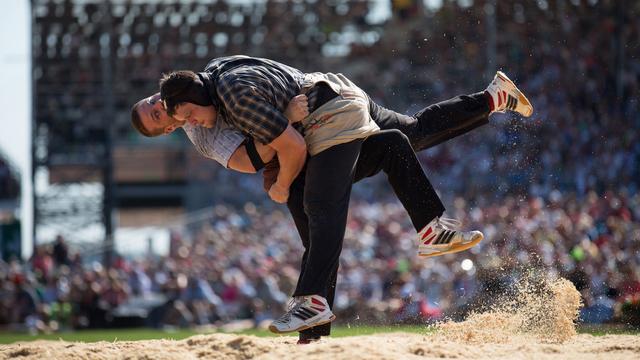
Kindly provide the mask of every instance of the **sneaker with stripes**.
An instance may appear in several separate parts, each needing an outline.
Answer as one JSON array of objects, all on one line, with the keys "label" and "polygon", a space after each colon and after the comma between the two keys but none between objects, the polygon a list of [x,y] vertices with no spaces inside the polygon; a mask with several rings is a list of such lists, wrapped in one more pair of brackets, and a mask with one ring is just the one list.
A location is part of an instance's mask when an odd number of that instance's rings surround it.
[{"label": "sneaker with stripes", "polygon": [[419,256],[426,257],[437,256],[462,251],[474,246],[480,242],[483,238],[483,234],[479,231],[462,231],[454,229],[460,226],[460,221],[453,219],[435,217],[418,235],[419,242],[418,253]]},{"label": "sneaker with stripes", "polygon": [[334,320],[335,316],[330,309],[325,298],[317,295],[304,296],[294,297],[289,304],[289,310],[283,315],[272,323],[269,327],[270,331],[276,333],[285,333],[297,331],[301,331],[306,329],[325,324]]},{"label": "sneaker with stripes", "polygon": [[501,71],[498,70],[493,80],[485,90],[490,96],[492,100],[492,103],[490,107],[492,112],[504,112],[508,110],[516,112],[525,117],[531,116],[533,112],[533,107],[527,98],[507,76]]}]

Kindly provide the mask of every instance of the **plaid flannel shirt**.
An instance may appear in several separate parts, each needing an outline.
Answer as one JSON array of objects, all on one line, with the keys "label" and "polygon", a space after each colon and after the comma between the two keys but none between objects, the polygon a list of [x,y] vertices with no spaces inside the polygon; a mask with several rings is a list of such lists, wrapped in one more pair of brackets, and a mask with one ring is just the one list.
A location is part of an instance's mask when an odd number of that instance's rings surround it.
[{"label": "plaid flannel shirt", "polygon": [[[271,60],[244,56],[232,56],[212,60],[205,69],[215,80],[215,91],[220,104],[219,108],[228,124],[240,131],[246,136],[264,144],[268,144],[281,135],[288,125],[288,120],[283,114],[290,100],[300,93],[304,75],[301,71],[283,64]],[[308,95],[310,108],[313,108],[313,102],[315,97],[313,88]]]}]

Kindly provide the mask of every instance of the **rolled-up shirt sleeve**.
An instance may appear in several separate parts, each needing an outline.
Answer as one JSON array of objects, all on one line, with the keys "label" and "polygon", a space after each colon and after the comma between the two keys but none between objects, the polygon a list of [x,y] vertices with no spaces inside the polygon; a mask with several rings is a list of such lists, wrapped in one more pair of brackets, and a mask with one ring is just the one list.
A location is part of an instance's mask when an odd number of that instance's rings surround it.
[{"label": "rolled-up shirt sleeve", "polygon": [[263,97],[255,87],[238,81],[227,80],[220,83],[219,92],[224,103],[228,116],[229,123],[246,135],[265,145],[269,144],[283,133],[287,127],[289,123],[285,115]]},{"label": "rolled-up shirt sleeve", "polygon": [[246,138],[238,131],[231,128],[221,120],[219,119],[213,128],[207,128],[188,125],[183,126],[183,129],[198,152],[205,157],[215,160],[227,169],[229,161],[234,152],[242,145]]}]

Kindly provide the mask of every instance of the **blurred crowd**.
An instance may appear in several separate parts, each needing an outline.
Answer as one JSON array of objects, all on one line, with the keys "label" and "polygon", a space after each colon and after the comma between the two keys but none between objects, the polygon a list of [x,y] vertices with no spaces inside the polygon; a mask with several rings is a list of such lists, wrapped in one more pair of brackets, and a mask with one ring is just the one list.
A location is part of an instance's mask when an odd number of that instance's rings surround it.
[{"label": "blurred crowd", "polygon": [[[525,90],[536,109],[532,118],[525,121],[508,116],[494,116],[490,125],[463,138],[420,155],[434,183],[446,185],[443,190],[471,199],[478,193],[491,193],[498,199],[508,193],[546,195],[552,190],[575,191],[582,196],[591,190],[601,193],[614,183],[638,191],[640,140],[640,119],[640,46],[633,40],[639,38],[640,3],[623,4],[613,1],[558,0],[529,2],[445,1],[438,7],[430,7],[431,1],[383,1],[153,2],[115,2],[110,6],[97,2],[39,0],[34,3],[34,42],[37,131],[47,138],[50,159],[58,153],[68,159],[99,150],[106,123],[114,124],[116,145],[180,145],[190,150],[188,140],[180,132],[160,139],[146,139],[136,134],[129,123],[130,106],[135,100],[156,91],[159,74],[174,69],[202,69],[211,58],[239,53],[275,59],[309,72],[318,71],[343,72],[381,105],[410,114],[431,103],[484,89],[497,69],[502,69]],[[222,170],[207,168],[209,183],[241,182],[242,192],[255,195],[260,179],[239,180]],[[85,115],[104,110],[105,101],[99,101],[107,78],[113,81],[113,117]],[[229,201],[227,188],[208,196]],[[102,70],[107,47],[111,66],[109,75]],[[184,174],[196,173],[202,164],[195,161]],[[378,10],[388,4],[392,14],[387,18]],[[107,28],[110,32],[110,42],[102,35]],[[463,179],[474,178],[473,186]]]},{"label": "blurred crowd", "polygon": [[[631,321],[640,311],[640,93],[639,3],[628,3],[622,11],[618,1],[569,1],[499,2],[495,8],[486,1],[460,2],[445,0],[439,9],[394,0],[393,17],[378,23],[366,2],[310,1],[247,3],[122,4],[113,8],[113,28],[119,37],[114,42],[117,125],[119,140],[140,141],[128,126],[128,109],[132,100],[154,91],[159,73],[174,68],[201,69],[210,57],[239,53],[272,58],[309,71],[344,72],[382,105],[407,113],[448,97],[482,90],[500,67],[523,88],[536,108],[531,120],[496,115],[486,127],[419,155],[427,173],[446,201],[447,215],[463,221],[463,227],[483,230],[487,238],[478,246],[463,253],[426,260],[415,257],[415,232],[382,176],[354,189],[335,305],[340,321],[388,323],[429,321],[462,312],[494,288],[512,284],[525,268],[569,278],[581,292],[585,306],[580,315],[584,322]],[[282,311],[295,285],[302,248],[291,219],[282,208],[265,206],[259,176],[232,183],[221,170],[216,174],[220,192],[256,194],[252,202],[215,206],[210,219],[195,227],[173,230],[169,256],[118,260],[110,267],[85,262],[70,251],[62,238],[38,248],[29,263],[9,262],[0,265],[0,324],[20,324],[30,329],[99,327],[136,314],[150,327],[222,324],[244,319],[255,327]],[[80,40],[99,35],[100,6],[66,1],[35,3],[41,17],[36,54],[48,71],[36,71],[39,114],[49,117],[41,122],[82,118],[78,108],[98,107],[92,94],[100,80],[93,68],[100,52],[95,43]],[[102,123],[89,121],[56,130],[60,138],[85,136]],[[496,33],[495,56],[487,56],[488,34]],[[61,93],[51,90],[65,80],[72,92]],[[79,68],[68,77],[60,76],[71,63]],[[168,141],[185,141],[178,133]]]},{"label": "blurred crowd", "polygon": [[[471,208],[465,199],[457,197],[447,213],[463,221],[465,227],[483,229],[486,239],[469,251],[426,260],[416,256],[415,234],[403,209],[397,202],[378,202],[354,201],[351,206],[334,307],[342,323],[424,323],[448,316],[461,316],[473,304],[488,305],[493,301],[486,296],[508,289],[525,272],[567,277],[582,294],[581,321],[588,323],[627,321],[630,315],[623,307],[640,305],[640,194],[608,191],[602,196],[592,192],[582,199],[553,190],[547,197],[506,197],[504,201]],[[278,207],[266,212],[248,202],[241,210],[218,204],[212,211],[211,217],[190,231],[173,231],[169,256],[127,260],[119,257],[111,267],[105,268],[97,262],[85,264],[78,254],[72,254],[62,237],[51,244],[39,247],[28,263],[11,262],[0,264],[0,324],[21,324],[33,331],[91,327],[144,325],[157,327],[216,326],[241,321],[247,326],[261,326],[282,311],[295,287],[302,247],[290,217]],[[138,316],[137,322],[125,321]]]}]

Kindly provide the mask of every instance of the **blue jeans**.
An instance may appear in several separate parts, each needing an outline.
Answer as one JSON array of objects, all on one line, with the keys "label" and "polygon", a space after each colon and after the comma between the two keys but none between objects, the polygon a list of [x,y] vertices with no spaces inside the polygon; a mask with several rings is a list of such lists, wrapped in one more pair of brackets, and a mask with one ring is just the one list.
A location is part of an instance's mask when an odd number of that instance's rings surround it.
[{"label": "blue jeans", "polygon": [[[308,161],[306,166],[291,187],[288,205],[305,249],[301,264],[301,272],[294,296],[316,294],[324,295],[331,307],[334,299],[339,259],[344,235],[351,183],[384,171],[397,196],[407,211],[417,231],[421,230],[430,220],[444,212],[444,208],[420,166],[414,153],[436,145],[488,123],[489,107],[485,93],[476,93],[456,97],[427,107],[412,116],[404,115],[382,107],[370,100],[370,115],[383,131],[364,140],[339,145],[324,151]],[[300,332],[301,338],[330,335],[331,323]],[[396,129],[400,131],[384,131],[386,129]]]}]

